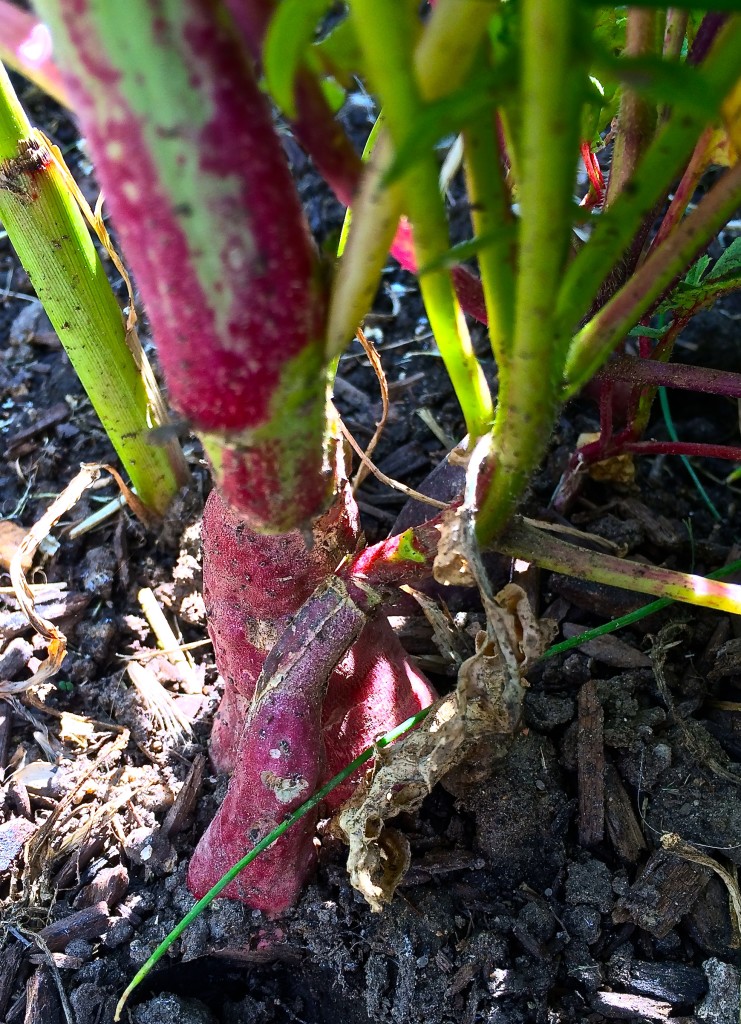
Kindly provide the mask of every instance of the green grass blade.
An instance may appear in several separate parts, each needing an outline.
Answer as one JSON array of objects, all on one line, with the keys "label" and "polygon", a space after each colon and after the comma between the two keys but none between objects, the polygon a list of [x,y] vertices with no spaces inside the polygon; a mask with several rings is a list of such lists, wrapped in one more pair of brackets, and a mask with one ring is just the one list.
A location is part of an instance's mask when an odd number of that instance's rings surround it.
[{"label": "green grass blade", "polygon": [[[680,457],[701,498],[716,522],[722,522],[723,518],[717,509],[701,482],[687,456],[681,455]],[[671,440],[678,442],[679,440],[671,414],[667,392],[665,387],[659,387],[658,392],[660,404],[667,429]]]}]

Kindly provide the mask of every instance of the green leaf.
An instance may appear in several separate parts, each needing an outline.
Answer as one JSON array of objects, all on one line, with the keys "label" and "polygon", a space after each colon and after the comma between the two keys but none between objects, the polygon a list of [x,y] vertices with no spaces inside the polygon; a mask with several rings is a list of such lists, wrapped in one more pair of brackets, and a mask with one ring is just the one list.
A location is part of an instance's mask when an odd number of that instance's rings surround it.
[{"label": "green leaf", "polygon": [[717,279],[741,274],[741,238],[736,238],[732,242],[724,251],[708,274],[706,280],[709,281]]},{"label": "green leaf", "polygon": [[698,287],[711,261],[710,256],[703,255],[688,271],[684,278],[684,283],[691,287]]},{"label": "green leaf", "polygon": [[459,133],[480,114],[492,109],[506,98],[509,91],[516,89],[516,66],[513,60],[494,69],[475,74],[464,87],[438,100],[425,104],[421,115],[406,139],[400,145],[383,182],[385,186],[392,184],[404,175],[417,161],[430,152],[441,139]]},{"label": "green leaf", "polygon": [[659,339],[663,338],[668,328],[655,328],[640,326],[638,326],[631,329],[628,333],[630,337],[645,337]]},{"label": "green leaf", "polygon": [[718,102],[723,98],[710,88],[701,70],[694,66],[667,61],[655,56],[635,57],[617,57],[599,47],[595,55],[594,67],[600,78],[619,83],[660,104],[664,104],[694,113],[713,120],[717,115]]},{"label": "green leaf", "polygon": [[276,103],[288,117],[295,117],[294,81],[305,53],[312,43],[318,26],[330,5],[330,0],[281,0],[270,23],[265,41],[263,56],[265,78],[269,89]]}]

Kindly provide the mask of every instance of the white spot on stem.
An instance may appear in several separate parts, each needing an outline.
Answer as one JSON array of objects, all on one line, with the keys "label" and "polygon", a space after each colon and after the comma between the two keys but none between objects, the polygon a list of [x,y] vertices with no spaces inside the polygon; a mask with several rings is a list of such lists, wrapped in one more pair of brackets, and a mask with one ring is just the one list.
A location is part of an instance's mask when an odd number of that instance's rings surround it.
[{"label": "white spot on stem", "polygon": [[281,777],[270,771],[263,771],[261,775],[261,780],[265,786],[273,792],[280,803],[287,804],[293,801],[309,788],[308,780],[302,776]]}]

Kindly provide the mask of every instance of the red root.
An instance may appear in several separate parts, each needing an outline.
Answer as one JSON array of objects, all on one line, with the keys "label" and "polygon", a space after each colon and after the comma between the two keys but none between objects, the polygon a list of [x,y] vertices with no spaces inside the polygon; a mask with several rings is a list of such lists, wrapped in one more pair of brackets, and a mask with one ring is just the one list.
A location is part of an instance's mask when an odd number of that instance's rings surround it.
[{"label": "red root", "polygon": [[[311,550],[298,532],[281,537],[258,537],[213,494],[204,515],[204,586],[217,662],[227,687],[214,731],[212,754],[219,767],[234,768],[226,799],[194,852],[187,883],[196,897],[202,896],[236,862],[315,791],[383,733],[429,704],[436,696],[423,675],[414,669],[384,616],[370,619],[351,598],[348,586],[336,578],[329,579],[290,622],[288,617],[303,604],[318,580],[328,575],[354,546],[358,528],[355,504],[347,488],[316,526]],[[294,902],[315,862],[315,814],[308,815],[239,875],[223,893],[269,913],[279,913]],[[326,806],[330,811],[349,796],[357,779],[350,779],[331,793]],[[282,633],[279,646],[268,656],[277,632]],[[347,637],[358,638],[348,651]]]}]

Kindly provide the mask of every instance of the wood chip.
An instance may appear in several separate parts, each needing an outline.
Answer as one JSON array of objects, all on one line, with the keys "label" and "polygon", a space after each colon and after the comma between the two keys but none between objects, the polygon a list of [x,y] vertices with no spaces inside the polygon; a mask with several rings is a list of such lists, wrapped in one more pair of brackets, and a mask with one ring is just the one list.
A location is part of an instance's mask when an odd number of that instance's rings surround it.
[{"label": "wood chip", "polygon": [[616,954],[609,962],[609,979],[611,986],[628,989],[637,994],[650,997],[676,1005],[694,1006],[703,996],[707,990],[707,982],[702,969],[680,962],[651,962],[631,959]]},{"label": "wood chip", "polygon": [[90,939],[99,937],[105,933],[109,926],[109,907],[103,900],[92,906],[73,913],[43,929],[39,934],[51,952],[63,951],[69,943],[76,939]]},{"label": "wood chip", "polygon": [[672,1009],[671,1004],[661,1001],[627,993],[599,992],[594,995],[590,1001],[592,1009],[611,1019],[631,1019],[635,1018],[651,1021],[664,1021],[669,1019]]},{"label": "wood chip", "polygon": [[0,658],[0,680],[15,680],[26,667],[33,654],[32,644],[25,640],[19,637],[11,639]]},{"label": "wood chip", "polygon": [[[59,593],[57,599],[36,606],[45,619],[51,622],[59,622],[63,620],[70,624],[79,619],[91,600],[91,595],[80,593]],[[27,618],[21,611],[1,610],[0,615],[0,638],[8,640],[22,635],[31,631],[32,627]]]},{"label": "wood chip", "polygon": [[8,443],[4,453],[5,458],[12,460],[19,454],[18,450],[24,446],[26,442],[32,440],[42,433],[46,432],[68,418],[70,413],[70,408],[65,402],[61,402],[40,413],[36,421],[27,427],[17,432],[8,439]]},{"label": "wood chip", "polygon": [[[0,565],[3,569],[8,570],[12,559],[26,535],[27,530],[13,521],[7,520],[0,520]],[[32,565],[32,556],[24,556],[22,563],[24,571],[29,571]]]},{"label": "wood chip", "polygon": [[6,1011],[15,987],[15,981],[26,952],[20,943],[15,942],[9,945],[5,945],[0,952],[0,1020],[4,1020]]},{"label": "wood chip", "polygon": [[25,844],[38,827],[24,817],[14,817],[0,825],[0,873],[8,871],[22,851]]},{"label": "wood chip", "polygon": [[127,870],[122,864],[100,870],[91,883],[84,887],[75,899],[74,906],[76,910],[91,907],[101,902],[105,903],[109,909],[114,908],[125,896],[129,887],[129,875]]},{"label": "wood chip", "polygon": [[[102,853],[105,847],[105,835],[100,832],[95,832],[87,837],[79,848],[68,858],[52,880],[53,887],[57,889],[65,889],[71,886],[82,871],[92,859]],[[107,830],[105,823],[102,830]]]},{"label": "wood chip", "polygon": [[688,861],[664,850],[659,850],[652,855],[639,878],[618,901],[612,916],[616,924],[631,922],[660,939],[665,937],[697,900],[712,876],[710,869]]},{"label": "wood chip", "polygon": [[3,778],[3,773],[8,761],[8,757],[10,738],[12,727],[12,711],[8,705],[4,702],[0,701],[0,782]]},{"label": "wood chip", "polygon": [[585,847],[595,846],[602,841],[604,834],[604,771],[605,765],[603,736],[604,714],[597,695],[597,684],[591,679],[581,687],[578,698],[578,731],[577,735],[579,811],[579,843]]},{"label": "wood chip", "polygon": [[26,988],[26,1008],[24,1020],[24,1024],[63,1024],[64,1018],[56,985],[48,965],[42,965],[35,972],[28,981]]},{"label": "wood chip", "polygon": [[645,849],[646,845],[637,816],[634,811],[631,799],[624,787],[615,768],[608,764],[605,770],[605,816],[609,837],[618,856],[627,863],[636,863]]},{"label": "wood chip", "polygon": [[[581,644],[578,650],[599,662],[614,668],[623,669],[650,668],[652,663],[650,657],[622,639],[611,635],[605,635]],[[584,626],[568,622],[563,624],[563,635],[566,640],[584,633]]]},{"label": "wood chip", "polygon": [[636,610],[647,602],[642,595],[600,584],[565,576],[553,575],[549,582],[551,589],[568,600],[577,607],[598,616],[611,619]]}]

